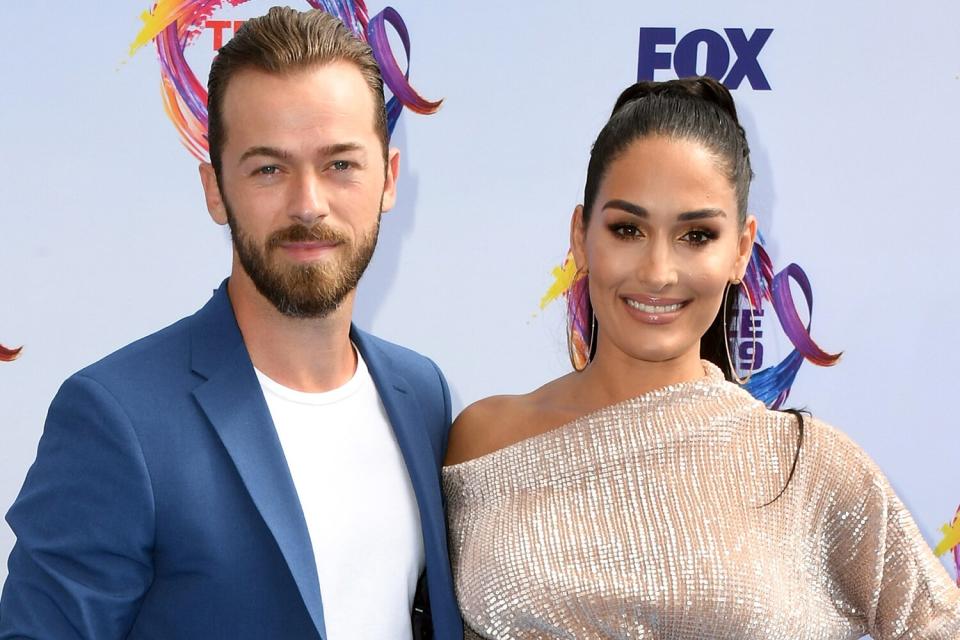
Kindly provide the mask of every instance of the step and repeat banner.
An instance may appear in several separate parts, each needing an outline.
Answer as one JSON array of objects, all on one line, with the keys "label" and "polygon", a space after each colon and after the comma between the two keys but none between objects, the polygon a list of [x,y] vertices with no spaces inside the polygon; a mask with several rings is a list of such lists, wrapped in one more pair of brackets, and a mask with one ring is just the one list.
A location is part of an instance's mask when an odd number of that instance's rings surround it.
[{"label": "step and repeat banner", "polygon": [[[393,1],[390,7],[372,0],[366,8],[379,30],[379,56],[425,100],[419,111],[402,109],[391,139],[402,155],[398,204],[384,216],[379,247],[360,288],[355,320],[361,327],[429,355],[443,367],[458,409],[489,394],[526,392],[568,370],[563,301],[549,301],[567,249],[570,214],[581,198],[589,150],[621,90],[635,81],[708,73],[731,87],[749,139],[755,173],[749,208],[758,217],[771,277],[781,275],[792,289],[796,313],[825,352],[844,354],[833,367],[790,358],[794,347],[769,304],[737,324],[745,358],[759,370],[790,365],[797,378],[781,406],[804,408],[846,432],[877,461],[917,519],[921,530],[952,575],[960,536],[960,459],[956,364],[960,359],[960,197],[960,4],[936,0],[878,5],[866,12],[823,0],[800,3],[633,2]],[[0,416],[0,511],[10,508],[35,453],[47,408],[62,379],[86,364],[199,308],[230,269],[230,238],[207,216],[196,166],[205,155],[205,81],[214,52],[249,17],[265,13],[271,0],[111,0],[94,4],[8,0],[0,5],[0,81]],[[0,526],[1,582],[14,538],[6,523]]]}]

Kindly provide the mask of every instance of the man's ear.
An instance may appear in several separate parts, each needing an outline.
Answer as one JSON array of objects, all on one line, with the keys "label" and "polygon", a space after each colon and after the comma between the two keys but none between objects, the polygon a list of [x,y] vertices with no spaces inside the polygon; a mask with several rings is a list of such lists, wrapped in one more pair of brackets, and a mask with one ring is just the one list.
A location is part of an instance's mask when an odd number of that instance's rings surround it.
[{"label": "man's ear", "polygon": [[398,149],[394,148],[389,148],[388,153],[386,171],[381,211],[384,212],[388,211],[395,205],[397,192],[396,192],[400,163],[400,153]]},{"label": "man's ear", "polygon": [[226,209],[217,178],[215,170],[210,163],[200,163],[199,170],[206,203],[209,214],[214,221],[220,225],[226,225],[228,221]]}]

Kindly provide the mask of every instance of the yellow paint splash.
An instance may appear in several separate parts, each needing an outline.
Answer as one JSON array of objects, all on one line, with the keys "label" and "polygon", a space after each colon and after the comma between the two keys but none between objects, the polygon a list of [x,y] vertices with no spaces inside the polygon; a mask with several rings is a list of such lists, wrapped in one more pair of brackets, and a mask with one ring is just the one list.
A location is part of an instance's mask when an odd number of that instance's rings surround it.
[{"label": "yellow paint splash", "polygon": [[141,19],[145,24],[130,47],[129,55],[131,57],[142,47],[148,44],[155,38],[169,25],[187,12],[189,5],[181,0],[159,0],[151,11],[144,11],[141,15]]},{"label": "yellow paint splash", "polygon": [[934,550],[934,554],[938,557],[950,551],[954,548],[960,545],[960,515],[954,521],[952,525],[946,524],[941,527],[944,537]]},{"label": "yellow paint splash", "polygon": [[568,253],[562,265],[554,268],[551,273],[556,279],[541,299],[540,304],[540,309],[543,309],[554,300],[565,293],[572,285],[576,278],[578,271],[577,267],[573,258],[572,253]]}]

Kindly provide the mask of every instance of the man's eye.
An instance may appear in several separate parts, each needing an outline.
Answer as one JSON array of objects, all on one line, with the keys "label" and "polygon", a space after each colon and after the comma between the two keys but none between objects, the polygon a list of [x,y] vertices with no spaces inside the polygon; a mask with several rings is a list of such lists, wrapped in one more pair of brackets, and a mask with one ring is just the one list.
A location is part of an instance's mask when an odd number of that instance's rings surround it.
[{"label": "man's eye", "polygon": [[269,165],[258,168],[255,173],[262,175],[275,175],[279,172],[279,168],[275,165]]},{"label": "man's eye", "polygon": [[344,160],[337,160],[332,163],[332,168],[336,171],[345,171],[351,167],[351,162]]}]

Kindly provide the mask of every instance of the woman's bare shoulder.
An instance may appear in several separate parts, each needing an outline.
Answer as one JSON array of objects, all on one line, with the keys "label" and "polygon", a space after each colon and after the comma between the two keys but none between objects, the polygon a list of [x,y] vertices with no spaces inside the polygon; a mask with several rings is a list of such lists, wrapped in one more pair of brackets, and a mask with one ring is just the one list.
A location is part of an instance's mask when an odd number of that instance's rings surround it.
[{"label": "woman's bare shoulder", "polygon": [[552,415],[551,400],[556,391],[556,385],[562,381],[562,377],[526,394],[491,396],[469,405],[456,419],[451,428],[445,461],[446,465],[456,464],[482,456],[512,444],[543,431],[544,425],[550,424]]}]

